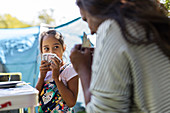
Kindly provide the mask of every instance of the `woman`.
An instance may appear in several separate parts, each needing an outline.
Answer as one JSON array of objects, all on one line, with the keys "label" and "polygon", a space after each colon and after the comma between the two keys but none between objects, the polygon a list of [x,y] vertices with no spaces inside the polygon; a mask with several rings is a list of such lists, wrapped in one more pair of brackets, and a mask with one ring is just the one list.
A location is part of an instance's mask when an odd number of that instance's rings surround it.
[{"label": "woman", "polygon": [[70,57],[71,61],[81,80],[85,98],[86,105],[86,110],[88,113],[99,112],[120,112],[159,113],[164,113],[169,112],[170,108],[170,70],[170,23],[169,19],[155,2],[148,0],[77,0],[77,4],[80,9],[80,12],[83,20],[87,22],[91,31],[91,34],[95,33],[97,34],[96,41],[96,45],[92,63],[92,55],[90,49],[87,48],[81,49],[81,45],[76,45],[72,50]]}]

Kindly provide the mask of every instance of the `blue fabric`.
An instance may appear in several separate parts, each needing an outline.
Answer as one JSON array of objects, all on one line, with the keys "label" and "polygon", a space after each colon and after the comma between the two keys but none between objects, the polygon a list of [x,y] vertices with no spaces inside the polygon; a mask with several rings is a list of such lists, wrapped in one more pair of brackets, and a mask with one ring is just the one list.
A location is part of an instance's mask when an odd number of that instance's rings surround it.
[{"label": "blue fabric", "polygon": [[38,43],[39,27],[29,27],[31,28],[9,29],[0,29],[0,51],[1,63],[4,64],[5,71],[8,72],[21,72],[22,74],[22,80],[28,82],[29,82],[33,85],[35,84],[35,80],[36,78],[38,65],[37,64],[37,57],[39,53],[38,47]]},{"label": "blue fabric", "polygon": [[[0,61],[2,65],[3,63],[6,72],[21,72],[22,74],[22,80],[26,82],[30,82],[33,87],[34,87],[36,83],[38,78],[40,61],[41,61],[39,51],[39,39],[38,39],[40,31],[40,26],[35,26],[37,27],[20,28],[10,29],[0,29]],[[75,44],[82,43],[81,36],[82,38],[83,32],[90,33],[87,24],[86,24],[79,18],[76,19],[71,21],[65,24],[55,27],[57,31],[61,32],[64,37],[65,43],[67,45],[66,50],[64,54],[65,55],[64,60],[69,63],[70,62],[69,57],[69,56],[71,49]]]}]

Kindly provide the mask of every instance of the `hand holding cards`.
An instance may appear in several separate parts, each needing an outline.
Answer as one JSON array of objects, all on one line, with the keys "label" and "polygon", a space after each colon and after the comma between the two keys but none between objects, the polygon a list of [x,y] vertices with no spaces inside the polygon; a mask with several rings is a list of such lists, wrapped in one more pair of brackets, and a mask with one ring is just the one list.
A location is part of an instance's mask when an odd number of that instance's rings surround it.
[{"label": "hand holding cards", "polygon": [[55,54],[51,53],[44,53],[42,56],[42,60],[44,60],[48,62],[52,62],[51,59],[52,58],[57,58],[61,64],[62,60]]}]

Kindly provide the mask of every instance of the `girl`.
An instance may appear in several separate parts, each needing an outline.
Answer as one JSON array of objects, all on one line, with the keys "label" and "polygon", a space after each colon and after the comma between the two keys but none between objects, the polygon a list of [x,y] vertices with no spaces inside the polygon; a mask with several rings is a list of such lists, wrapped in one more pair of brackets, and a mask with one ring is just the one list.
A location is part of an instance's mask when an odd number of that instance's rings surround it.
[{"label": "girl", "polygon": [[39,90],[39,101],[40,105],[38,110],[40,111],[38,112],[48,112],[46,113],[55,112],[62,112],[66,113],[67,112],[71,112],[70,108],[74,106],[76,102],[77,98],[78,90],[78,76],[74,69],[73,70],[73,65],[64,63],[62,57],[66,47],[64,43],[63,36],[59,33],[54,30],[50,30],[46,32],[43,32],[40,36],[40,50],[41,54],[46,53],[52,53],[57,55],[62,61],[62,63],[61,64],[57,58],[51,58],[52,63],[48,62],[44,60],[41,61],[40,70],[40,75],[38,81],[36,85],[36,89]]}]

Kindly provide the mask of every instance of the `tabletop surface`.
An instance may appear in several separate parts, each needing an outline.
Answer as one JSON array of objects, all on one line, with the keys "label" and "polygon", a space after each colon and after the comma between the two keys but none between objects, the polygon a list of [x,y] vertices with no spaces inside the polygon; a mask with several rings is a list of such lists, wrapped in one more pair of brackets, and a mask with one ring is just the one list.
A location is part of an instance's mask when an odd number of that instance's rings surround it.
[{"label": "tabletop surface", "polygon": [[37,90],[31,86],[24,82],[21,82],[24,84],[21,84],[13,88],[0,88],[0,111],[4,110],[15,109],[28,107],[37,106],[38,104],[38,90]]}]

